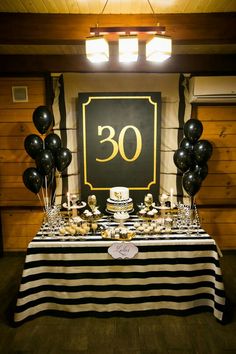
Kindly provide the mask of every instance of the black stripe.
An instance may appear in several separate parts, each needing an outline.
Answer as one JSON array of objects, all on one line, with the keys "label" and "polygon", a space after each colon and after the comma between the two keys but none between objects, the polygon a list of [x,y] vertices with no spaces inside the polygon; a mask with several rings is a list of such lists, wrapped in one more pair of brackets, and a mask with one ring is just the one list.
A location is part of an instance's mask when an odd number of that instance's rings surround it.
[{"label": "black stripe", "polygon": [[[179,81],[179,98],[178,117],[179,128],[178,131],[178,147],[183,137],[183,130],[185,111],[185,103],[184,86],[183,84],[185,79],[183,74],[180,74]],[[179,202],[183,202],[183,197],[182,178],[182,173],[181,175],[177,174],[176,177],[176,181],[177,201]]]},{"label": "black stripe", "polygon": [[71,280],[75,279],[79,280],[80,279],[109,279],[112,281],[113,278],[130,279],[147,279],[151,277],[163,278],[168,277],[174,278],[183,277],[187,278],[201,276],[213,276],[217,282],[222,282],[222,276],[215,273],[215,271],[210,269],[201,269],[199,270],[193,270],[183,271],[185,270],[177,271],[173,270],[169,271],[156,271],[134,272],[114,272],[110,271],[105,273],[88,272],[80,273],[59,273],[41,272],[38,274],[34,274],[27,276],[23,276],[21,283],[24,284],[29,283],[27,282],[43,279],[65,279],[63,280],[71,279]]},{"label": "black stripe", "polygon": [[[156,310],[156,309],[149,310],[125,312],[126,311],[95,312],[97,311],[70,312],[57,310],[44,310],[40,311],[36,314],[28,316],[27,318],[21,321],[12,323],[16,328],[17,326],[43,315],[46,316],[53,316],[69,318],[88,317],[104,318],[117,317],[130,318],[137,317],[166,315],[181,316],[187,316],[205,312],[213,313],[213,309],[209,306],[196,306],[198,307],[183,310],[163,309]],[[224,309],[222,306],[222,313]]]},{"label": "black stripe", "polygon": [[204,257],[184,258],[179,257],[175,258],[171,258],[135,259],[111,259],[99,260],[95,259],[75,260],[54,260],[32,261],[25,264],[25,269],[29,269],[42,266],[49,267],[53,266],[58,267],[88,267],[92,266],[96,267],[109,266],[123,266],[121,267],[130,266],[136,266],[140,265],[144,266],[149,265],[159,265],[168,264],[172,265],[187,264],[195,264],[204,263],[215,264],[218,268],[219,264],[219,261],[212,257]]},{"label": "black stripe", "polygon": [[[63,75],[60,75],[59,80],[60,88],[59,101],[60,121],[59,127],[60,129],[62,145],[64,147],[68,146],[67,145],[67,141],[66,122],[66,107],[65,103],[64,84]],[[62,203],[66,202],[66,194],[68,190],[68,178],[62,178],[62,192],[63,197],[62,198]],[[62,177],[63,177],[64,174],[67,174],[67,169],[63,172]]]},{"label": "black stripe", "polygon": [[23,298],[27,296],[45,291],[64,292],[70,293],[86,291],[97,292],[119,291],[126,292],[130,292],[154,290],[177,290],[175,291],[182,290],[193,289],[195,290],[202,287],[206,287],[211,288],[215,290],[215,294],[223,298],[225,295],[224,291],[219,289],[215,289],[215,285],[214,282],[206,281],[198,281],[200,282],[188,283],[158,283],[127,285],[112,284],[110,285],[80,285],[76,286],[64,285],[51,285],[53,284],[41,285],[36,287],[32,287],[26,290],[20,292],[18,298]]},{"label": "black stripe", "polygon": [[72,299],[74,298],[68,298],[48,297],[38,298],[23,305],[17,306],[16,312],[20,312],[24,311],[29,308],[46,303],[51,303],[65,305],[71,305],[94,304],[102,304],[106,305],[111,304],[141,304],[153,302],[153,303],[164,302],[178,303],[182,303],[199,300],[207,299],[211,300],[215,303],[213,294],[203,293],[191,295],[182,296],[184,295],[178,296],[165,295],[157,296],[153,296],[131,297],[126,297],[122,298],[116,297],[98,298],[94,297],[78,298]]},{"label": "black stripe", "polygon": [[[61,247],[57,247],[45,248],[47,247],[28,248],[27,255],[32,255],[36,254],[38,255],[43,254],[41,255],[48,254],[88,254],[88,257],[91,257],[92,253],[96,258],[96,254],[100,254],[102,253],[107,254],[108,247],[91,247],[70,247],[65,246]],[[187,251],[191,252],[196,251],[213,251],[217,252],[215,244],[185,244],[187,245],[181,244],[166,245],[164,244],[162,245],[151,245],[153,246],[147,245],[148,246],[142,245],[137,246],[140,253],[159,252],[157,253],[164,252],[179,252],[179,253]],[[134,260],[129,260],[130,263]]]}]

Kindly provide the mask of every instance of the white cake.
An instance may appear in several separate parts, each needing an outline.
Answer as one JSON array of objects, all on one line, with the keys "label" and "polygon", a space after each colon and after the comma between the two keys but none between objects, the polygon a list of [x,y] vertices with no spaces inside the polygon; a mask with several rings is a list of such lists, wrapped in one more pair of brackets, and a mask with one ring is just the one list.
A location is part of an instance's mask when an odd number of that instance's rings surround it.
[{"label": "white cake", "polygon": [[129,189],[126,187],[114,187],[110,189],[110,194],[108,199],[107,200],[107,211],[114,213],[123,211],[127,212],[131,212],[133,209],[133,203],[132,198],[129,197]]}]

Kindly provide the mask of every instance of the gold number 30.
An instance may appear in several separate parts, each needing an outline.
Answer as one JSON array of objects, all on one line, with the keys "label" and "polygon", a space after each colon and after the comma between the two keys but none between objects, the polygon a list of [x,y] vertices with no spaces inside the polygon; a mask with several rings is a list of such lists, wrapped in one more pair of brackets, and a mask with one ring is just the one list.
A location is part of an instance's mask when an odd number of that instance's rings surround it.
[{"label": "gold number 30", "polygon": [[[104,163],[109,161],[115,158],[119,151],[121,156],[125,161],[130,162],[132,162],[138,159],[139,156],[142,150],[142,139],[141,134],[137,127],[136,127],[132,125],[125,126],[121,131],[118,138],[118,144],[117,141],[113,139],[115,135],[115,131],[113,127],[112,127],[108,125],[105,126],[98,126],[98,136],[102,135],[104,129],[108,129],[109,133],[109,135],[105,138],[101,140],[100,141],[101,144],[105,142],[109,142],[112,144],[113,150],[111,154],[111,155],[104,159],[102,159],[96,158],[96,161]],[[124,143],[125,135],[128,129],[132,129],[134,131],[136,138],[136,150],[132,158],[128,158],[126,155],[124,148]]]}]

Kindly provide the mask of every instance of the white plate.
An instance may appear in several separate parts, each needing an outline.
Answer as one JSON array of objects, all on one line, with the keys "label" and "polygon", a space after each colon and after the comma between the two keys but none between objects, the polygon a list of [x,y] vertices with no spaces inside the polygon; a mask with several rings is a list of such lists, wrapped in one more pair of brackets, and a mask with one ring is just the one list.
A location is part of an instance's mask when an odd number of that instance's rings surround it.
[{"label": "white plate", "polygon": [[[72,206],[74,207],[70,206],[70,209],[80,209],[85,207],[86,205],[86,203],[85,202],[81,202],[81,204],[80,205]],[[63,205],[62,206],[67,209],[68,209],[68,207],[67,203],[63,203]]]}]

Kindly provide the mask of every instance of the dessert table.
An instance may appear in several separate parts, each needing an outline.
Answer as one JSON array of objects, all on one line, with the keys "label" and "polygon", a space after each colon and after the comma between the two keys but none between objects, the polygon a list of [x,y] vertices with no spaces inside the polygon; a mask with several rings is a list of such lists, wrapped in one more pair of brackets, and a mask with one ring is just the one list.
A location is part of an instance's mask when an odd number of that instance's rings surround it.
[{"label": "dessert table", "polygon": [[[72,317],[89,316],[125,316],[171,314],[176,315],[187,315],[205,311],[211,312],[218,320],[222,322],[225,305],[225,297],[223,281],[219,262],[220,252],[214,240],[202,228],[198,232],[195,228],[190,235],[184,230],[172,229],[172,233],[153,235],[136,235],[130,242],[138,248],[138,253],[131,259],[113,258],[108,252],[109,247],[115,243],[121,243],[125,241],[116,241],[103,239],[100,234],[92,234],[81,236],[48,235],[46,225],[43,225],[29,245],[27,251],[15,312],[14,321],[16,325],[40,315],[52,315]],[[126,225],[131,228],[137,217],[131,216]],[[104,216],[98,223],[105,224],[109,221]]]}]

